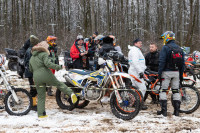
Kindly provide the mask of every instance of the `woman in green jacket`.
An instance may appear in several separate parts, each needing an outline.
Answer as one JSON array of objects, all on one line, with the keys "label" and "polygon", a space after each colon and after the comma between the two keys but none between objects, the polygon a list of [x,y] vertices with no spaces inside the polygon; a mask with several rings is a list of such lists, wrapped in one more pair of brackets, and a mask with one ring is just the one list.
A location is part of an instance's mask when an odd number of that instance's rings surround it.
[{"label": "woman in green jacket", "polygon": [[33,74],[33,78],[35,83],[38,95],[38,103],[37,107],[38,117],[41,118],[47,117],[45,110],[46,89],[46,85],[55,86],[63,92],[69,96],[71,96],[72,102],[73,104],[77,102],[77,98],[76,96],[70,88],[69,88],[63,83],[57,80],[57,79],[53,74],[50,69],[53,69],[58,70],[62,69],[62,66],[52,63],[49,58],[49,52],[48,48],[49,46],[47,42],[45,41],[43,41],[33,47],[32,50],[32,56],[30,60],[29,66],[30,70]]}]

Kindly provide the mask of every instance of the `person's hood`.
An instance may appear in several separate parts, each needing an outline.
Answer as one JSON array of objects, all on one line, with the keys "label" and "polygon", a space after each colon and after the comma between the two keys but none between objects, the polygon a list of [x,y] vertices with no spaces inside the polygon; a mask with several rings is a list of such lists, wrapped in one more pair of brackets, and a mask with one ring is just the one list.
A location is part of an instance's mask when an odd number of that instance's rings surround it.
[{"label": "person's hood", "polygon": [[132,46],[128,45],[128,49],[131,49],[137,47],[135,48],[142,49],[136,46]]},{"label": "person's hood", "polygon": [[49,56],[50,54],[50,53],[48,49],[48,43],[45,41],[43,41],[33,47],[32,50],[32,55],[35,56],[39,53],[42,52],[47,52]]},{"label": "person's hood", "polygon": [[128,45],[128,49],[132,49],[133,47],[134,46]]}]

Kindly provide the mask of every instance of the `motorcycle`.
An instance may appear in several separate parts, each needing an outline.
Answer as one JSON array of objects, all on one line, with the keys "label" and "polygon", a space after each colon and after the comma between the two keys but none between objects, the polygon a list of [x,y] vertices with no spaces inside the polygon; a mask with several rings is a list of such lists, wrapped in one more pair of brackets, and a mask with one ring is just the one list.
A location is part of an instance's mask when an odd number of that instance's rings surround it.
[{"label": "motorcycle", "polygon": [[[180,113],[184,113],[188,114],[192,113],[198,109],[200,100],[200,95],[198,89],[193,86],[187,84],[183,84],[186,82],[184,81],[191,80],[186,77],[183,77],[183,80],[181,84],[180,85],[181,104],[180,109]],[[145,101],[149,93],[151,93],[158,96],[161,88],[162,83],[159,81],[158,77],[158,73],[153,71],[147,70],[145,72],[144,80],[145,80],[147,84],[146,83],[147,88],[147,92],[144,98]],[[168,94],[171,88],[169,85],[168,90],[166,93]],[[171,96],[171,101],[173,106],[173,96]],[[192,82],[194,82],[193,80]]]},{"label": "motorcycle", "polygon": [[32,105],[32,100],[31,96],[27,90],[20,88],[15,88],[15,87],[10,85],[7,79],[6,75],[6,71],[4,66],[5,62],[5,56],[1,55],[0,56],[0,83],[2,86],[0,88],[0,99],[4,100],[5,108],[6,112],[11,115],[22,116],[20,115],[25,115],[30,112]]},{"label": "motorcycle", "polygon": [[18,56],[18,54],[15,50],[7,48],[5,48],[6,53],[6,57],[8,60],[8,66],[9,70],[13,71],[17,71],[18,75],[22,76],[20,77],[23,78],[24,70],[25,72],[24,61],[24,54],[19,54]]},{"label": "motorcycle", "polygon": [[[95,101],[99,102],[104,95],[107,89],[111,89],[113,90],[112,95],[111,93],[110,105],[112,113],[118,118],[125,120],[129,120],[134,118],[139,112],[140,108],[140,98],[137,92],[132,89],[128,86],[124,86],[125,84],[122,80],[118,80],[119,77],[127,78],[133,82],[136,80],[128,74],[126,73],[115,71],[114,59],[110,57],[109,56],[103,58],[99,58],[98,62],[99,66],[100,64],[102,68],[96,71],[89,71],[77,69],[68,70],[64,76],[67,82],[65,83],[69,86],[72,86],[72,88],[77,95],[79,100],[80,101],[76,104],[81,108],[83,108],[89,104],[89,101]],[[65,95],[59,90],[57,90],[56,93],[56,99],[57,103],[60,108],[65,109],[71,110],[73,106],[70,98]],[[112,87],[108,88],[111,83]]]}]

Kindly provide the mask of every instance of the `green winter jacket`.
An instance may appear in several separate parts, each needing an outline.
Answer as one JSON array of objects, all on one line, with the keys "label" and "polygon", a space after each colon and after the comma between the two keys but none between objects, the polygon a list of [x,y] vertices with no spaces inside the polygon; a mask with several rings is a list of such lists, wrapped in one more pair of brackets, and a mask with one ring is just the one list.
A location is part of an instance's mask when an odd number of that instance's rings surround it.
[{"label": "green winter jacket", "polygon": [[32,56],[30,60],[29,67],[30,70],[33,74],[33,78],[36,83],[41,83],[41,80],[48,79],[54,77],[50,69],[53,69],[58,70],[62,69],[62,66],[52,63],[50,59],[49,58],[49,53],[48,49],[43,48],[45,47],[38,46],[37,47],[33,47],[32,50]]}]

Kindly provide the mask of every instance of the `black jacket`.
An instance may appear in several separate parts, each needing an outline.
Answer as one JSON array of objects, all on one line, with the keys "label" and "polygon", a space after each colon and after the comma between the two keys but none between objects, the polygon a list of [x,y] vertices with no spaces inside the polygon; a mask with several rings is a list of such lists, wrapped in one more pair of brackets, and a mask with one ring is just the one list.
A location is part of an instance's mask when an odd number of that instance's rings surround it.
[{"label": "black jacket", "polygon": [[[169,41],[164,47],[163,45],[161,52],[160,50],[159,63],[159,72],[158,70],[159,75],[161,75],[163,71],[175,71],[167,67],[167,65],[171,59],[170,58],[171,54],[169,46],[175,48],[181,48],[177,45],[176,45],[174,40],[171,41]],[[181,64],[183,64],[181,68],[179,68],[180,76],[183,75],[184,68],[185,64],[184,57],[184,53],[182,50],[182,56],[183,60],[182,58],[183,63]]]},{"label": "black jacket", "polygon": [[113,44],[103,44],[101,49],[99,51],[99,55],[102,56],[103,56],[107,53],[111,51],[116,51],[114,48]]},{"label": "black jacket", "polygon": [[159,56],[160,52],[158,51],[154,51],[156,52],[150,52],[146,54],[145,59],[146,64],[147,68],[151,70],[151,71],[155,71],[158,72],[159,58]]},{"label": "black jacket", "polygon": [[21,58],[23,58],[27,50],[31,45],[30,43],[30,39],[28,39],[24,44],[22,48],[18,51],[18,56]]},{"label": "black jacket", "polygon": [[31,45],[27,50],[24,57],[24,61],[25,73],[25,78],[32,78],[33,76],[32,72],[30,72],[29,67],[29,61],[32,55],[31,51],[33,46]]},{"label": "black jacket", "polygon": [[107,36],[103,38],[103,41],[101,49],[99,51],[99,55],[102,56],[103,56],[107,53],[111,51],[116,51],[113,45],[113,39]]}]

